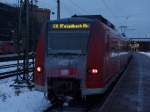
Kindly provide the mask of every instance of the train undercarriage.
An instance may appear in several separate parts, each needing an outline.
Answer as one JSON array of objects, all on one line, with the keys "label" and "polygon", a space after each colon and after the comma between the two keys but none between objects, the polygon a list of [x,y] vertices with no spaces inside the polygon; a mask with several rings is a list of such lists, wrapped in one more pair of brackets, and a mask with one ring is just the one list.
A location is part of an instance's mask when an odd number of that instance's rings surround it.
[{"label": "train undercarriage", "polygon": [[76,79],[70,78],[72,79],[68,78],[70,79],[66,78],[48,78],[47,83],[47,98],[51,101],[56,103],[73,102],[71,101],[76,102],[82,101],[81,100],[82,98],[81,97],[80,82],[81,81]]}]

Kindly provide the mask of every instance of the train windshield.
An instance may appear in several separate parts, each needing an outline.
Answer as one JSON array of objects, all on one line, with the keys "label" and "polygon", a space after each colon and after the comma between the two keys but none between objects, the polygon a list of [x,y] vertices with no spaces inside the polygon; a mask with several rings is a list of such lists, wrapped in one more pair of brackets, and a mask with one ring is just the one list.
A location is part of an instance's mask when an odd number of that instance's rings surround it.
[{"label": "train windshield", "polygon": [[82,54],[86,54],[87,52],[87,46],[89,35],[89,30],[50,30],[48,34],[48,54],[66,53],[71,53]]}]

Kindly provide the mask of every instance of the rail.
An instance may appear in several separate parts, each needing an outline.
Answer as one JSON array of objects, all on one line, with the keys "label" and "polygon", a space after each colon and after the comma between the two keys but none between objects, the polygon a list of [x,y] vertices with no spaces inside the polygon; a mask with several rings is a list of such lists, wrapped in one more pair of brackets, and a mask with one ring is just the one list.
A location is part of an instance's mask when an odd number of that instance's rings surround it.
[{"label": "rail", "polygon": [[[47,108],[44,110],[42,111],[45,112],[104,112],[102,111],[101,111],[104,107],[106,103],[109,99],[109,97],[115,89],[119,84],[120,81],[123,77],[126,72],[127,68],[128,70],[128,65],[129,65],[132,58],[132,55],[129,59],[127,64],[123,70],[114,81],[113,83],[112,81],[112,84],[105,93],[106,94],[91,96],[90,98],[86,99],[87,101],[83,103],[81,101],[81,105],[80,102],[77,106],[76,104],[74,105],[75,104],[72,105],[64,106],[64,102],[62,101],[61,103],[60,100],[56,100],[54,103],[52,102],[51,101],[52,105]],[[56,102],[57,101],[59,102]]]},{"label": "rail", "polygon": [[[24,57],[22,53],[20,56],[16,54],[0,54],[0,62],[9,61],[20,59],[23,59]],[[32,53],[29,53],[29,58],[33,58],[34,57],[34,53],[30,52]]]},{"label": "rail", "polygon": [[[10,64],[0,65],[0,79],[3,79],[8,78],[14,76],[16,76],[18,74],[23,74],[24,71],[22,67],[20,70],[17,70],[17,63],[13,64],[15,63]],[[33,70],[33,65],[32,67],[33,63],[34,62],[30,62],[29,65],[30,65],[29,70],[29,72],[32,72]],[[20,66],[24,64],[22,62]],[[8,70],[8,69],[12,69],[13,70]]]}]

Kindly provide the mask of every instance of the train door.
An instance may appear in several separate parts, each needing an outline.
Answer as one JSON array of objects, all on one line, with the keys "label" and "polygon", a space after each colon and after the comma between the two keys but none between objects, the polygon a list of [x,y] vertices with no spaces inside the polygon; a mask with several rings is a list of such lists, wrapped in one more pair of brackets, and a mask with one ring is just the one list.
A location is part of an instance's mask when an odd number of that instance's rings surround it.
[{"label": "train door", "polygon": [[116,68],[117,66],[116,72],[117,76],[120,72],[120,49],[121,51],[120,46],[120,41],[121,40],[117,39],[116,46],[116,51],[117,55],[116,60]]},{"label": "train door", "polygon": [[110,37],[109,32],[106,32],[105,39],[105,48],[104,53],[105,51],[104,55],[105,53],[104,60],[104,77],[103,75],[104,79],[104,81],[106,84],[109,79],[110,77],[110,71],[109,73],[110,69],[110,51],[111,53],[110,45],[111,47],[110,41]]}]

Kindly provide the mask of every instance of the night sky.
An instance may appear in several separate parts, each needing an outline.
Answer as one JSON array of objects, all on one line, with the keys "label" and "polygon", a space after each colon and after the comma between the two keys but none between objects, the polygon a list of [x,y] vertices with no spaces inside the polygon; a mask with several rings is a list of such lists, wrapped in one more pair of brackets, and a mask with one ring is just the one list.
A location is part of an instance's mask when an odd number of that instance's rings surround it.
[{"label": "night sky", "polygon": [[[100,14],[102,15],[113,23],[120,31],[119,26],[125,26],[127,25],[128,27],[126,31],[128,37],[138,38],[139,37],[150,37],[150,12],[149,14],[150,8],[150,0],[60,0],[61,2],[61,17],[64,18],[69,17],[75,14],[80,15]],[[51,9],[51,11],[55,12],[55,14],[53,15],[51,15],[51,19],[56,19],[57,16],[56,16],[56,0],[38,0],[38,5],[43,8],[47,8]],[[17,3],[18,0],[0,0],[6,3],[13,4]]]}]

